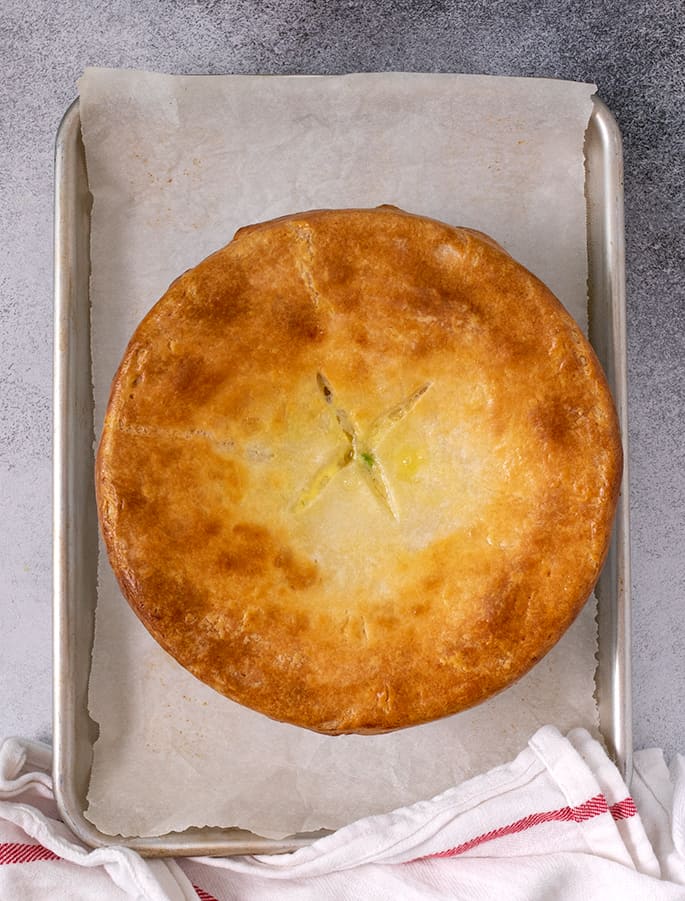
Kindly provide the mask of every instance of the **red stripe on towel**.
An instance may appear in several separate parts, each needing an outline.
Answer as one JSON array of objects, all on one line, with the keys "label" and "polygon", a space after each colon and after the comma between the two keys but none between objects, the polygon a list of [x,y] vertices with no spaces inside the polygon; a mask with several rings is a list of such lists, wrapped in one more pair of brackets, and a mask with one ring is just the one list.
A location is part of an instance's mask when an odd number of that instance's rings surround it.
[{"label": "red stripe on towel", "polygon": [[611,806],[609,810],[614,820],[628,819],[637,814],[637,810],[633,800],[630,796],[625,799]]},{"label": "red stripe on towel", "polygon": [[0,865],[6,864],[27,863],[36,861],[51,860],[57,860],[61,859],[58,855],[39,844],[17,843],[0,843]]},{"label": "red stripe on towel", "polygon": [[[39,844],[19,843],[0,843],[0,865],[27,863],[39,861],[62,860],[60,856]],[[192,885],[200,901],[219,901],[213,895],[196,885]]]},{"label": "red stripe on towel", "polygon": [[448,857],[460,855],[482,844],[495,839],[523,832],[538,825],[555,821],[580,823],[608,812],[616,820],[630,818],[638,813],[633,801],[630,797],[609,807],[606,798],[600,794],[578,806],[572,807],[568,806],[556,810],[534,813],[503,827],[499,827],[471,839],[453,848],[427,855],[419,859]]},{"label": "red stripe on towel", "polygon": [[201,888],[194,884],[193,883],[193,888],[197,894],[200,901],[218,901],[215,897]]}]

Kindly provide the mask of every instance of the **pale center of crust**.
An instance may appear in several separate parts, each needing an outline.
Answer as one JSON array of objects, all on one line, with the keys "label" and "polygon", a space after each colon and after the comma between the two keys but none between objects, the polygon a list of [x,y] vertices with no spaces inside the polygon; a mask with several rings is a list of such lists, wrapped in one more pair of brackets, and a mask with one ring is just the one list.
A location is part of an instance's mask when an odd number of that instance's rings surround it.
[{"label": "pale center of crust", "polygon": [[393,427],[407,416],[431,386],[430,382],[424,383],[407,397],[377,417],[364,432],[359,429],[346,410],[336,402],[332,385],[320,371],[317,375],[317,384],[326,403],[334,408],[336,418],[346,443],[343,448],[336,448],[315,473],[309,483],[300,494],[295,504],[295,512],[308,508],[320,495],[337,474],[350,465],[357,464],[364,480],[383,509],[387,510],[395,520],[399,520],[399,513],[389,481],[378,452],[378,447]]}]

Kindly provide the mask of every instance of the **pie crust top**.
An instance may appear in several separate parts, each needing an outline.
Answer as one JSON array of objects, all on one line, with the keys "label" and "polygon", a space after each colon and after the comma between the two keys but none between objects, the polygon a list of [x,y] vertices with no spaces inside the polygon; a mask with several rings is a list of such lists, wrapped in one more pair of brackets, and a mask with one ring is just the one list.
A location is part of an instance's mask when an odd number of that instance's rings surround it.
[{"label": "pie crust top", "polygon": [[305,212],[241,229],[230,243],[176,280],[135,331],[114,380],[96,463],[97,508],[109,558],[125,597],[154,638],[194,675],[228,697],[274,718],[326,733],[379,732],[426,722],[481,702],[525,673],[556,643],[578,613],[594,586],[607,550],[622,467],[620,435],[610,392],[595,354],[575,323],[547,288],[486,235],[385,207]]}]

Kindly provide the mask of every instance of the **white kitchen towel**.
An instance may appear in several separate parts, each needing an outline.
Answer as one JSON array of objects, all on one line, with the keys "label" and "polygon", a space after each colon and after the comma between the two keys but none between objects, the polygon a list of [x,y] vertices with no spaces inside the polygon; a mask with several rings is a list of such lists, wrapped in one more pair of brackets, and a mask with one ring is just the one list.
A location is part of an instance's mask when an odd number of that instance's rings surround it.
[{"label": "white kitchen towel", "polygon": [[515,760],[426,801],[386,814],[360,820],[291,854],[235,858],[146,861],[128,849],[114,847],[88,851],[58,819],[51,791],[48,748],[18,739],[6,739],[0,750],[0,899],[139,899],[143,901],[213,901],[261,901],[265,899],[493,899],[546,899],[587,901],[592,898],[651,899],[685,899],[685,757],[675,758],[670,776],[661,751],[643,751],[636,754],[633,796],[602,748],[585,730],[574,730],[564,738],[554,726],[540,728]]}]

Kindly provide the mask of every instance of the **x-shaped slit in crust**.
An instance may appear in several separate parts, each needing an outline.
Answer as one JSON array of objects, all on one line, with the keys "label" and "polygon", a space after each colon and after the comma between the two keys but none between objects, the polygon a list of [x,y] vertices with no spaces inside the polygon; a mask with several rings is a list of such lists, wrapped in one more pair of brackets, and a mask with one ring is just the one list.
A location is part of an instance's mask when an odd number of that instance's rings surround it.
[{"label": "x-shaped slit in crust", "polygon": [[327,405],[333,408],[338,423],[347,442],[345,448],[337,448],[316,472],[296,501],[295,510],[299,512],[308,508],[321,494],[338,473],[350,465],[357,463],[366,483],[383,508],[387,510],[395,520],[399,520],[398,510],[382,464],[377,454],[377,447],[390,431],[407,416],[432,384],[426,382],[405,399],[392,407],[373,421],[365,433],[361,432],[345,409],[338,404],[332,386],[323,373],[317,372],[317,383]]}]

